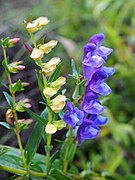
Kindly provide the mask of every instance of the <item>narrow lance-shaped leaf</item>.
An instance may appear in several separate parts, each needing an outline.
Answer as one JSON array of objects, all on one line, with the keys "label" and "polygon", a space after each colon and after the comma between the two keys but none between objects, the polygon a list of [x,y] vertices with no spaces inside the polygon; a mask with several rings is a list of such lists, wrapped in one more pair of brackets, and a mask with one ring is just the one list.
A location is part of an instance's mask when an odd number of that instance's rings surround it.
[{"label": "narrow lance-shaped leaf", "polygon": [[55,81],[59,76],[61,65],[62,64],[59,64],[56,69],[50,77],[48,81],[48,83]]},{"label": "narrow lance-shaped leaf", "polygon": [[4,91],[3,93],[6,99],[6,100],[11,108],[13,109],[12,97],[6,92]]},{"label": "narrow lance-shaped leaf", "polygon": [[40,76],[39,71],[36,70],[36,74],[38,82],[38,86],[41,93],[43,92],[43,83]]},{"label": "narrow lance-shaped leaf", "polygon": [[6,88],[7,90],[8,88],[8,87],[0,78],[0,84]]},{"label": "narrow lance-shaped leaf", "polygon": [[71,63],[72,71],[72,75],[73,77],[77,77],[78,75],[78,71],[74,60],[72,58]]},{"label": "narrow lance-shaped leaf", "polygon": [[15,84],[14,86],[13,84],[12,92],[15,93],[15,92],[24,90],[21,80],[18,80]]},{"label": "narrow lance-shaped leaf", "polygon": [[47,124],[47,120],[41,117],[29,109],[23,106],[24,109],[32,118],[33,119],[38,122],[44,125],[44,126]]},{"label": "narrow lance-shaped leaf", "polygon": [[25,148],[25,156],[27,160],[27,161],[28,166],[31,162],[38,148],[42,138],[42,130],[44,127],[43,125],[38,122],[35,124],[35,125],[33,130],[29,138]]}]

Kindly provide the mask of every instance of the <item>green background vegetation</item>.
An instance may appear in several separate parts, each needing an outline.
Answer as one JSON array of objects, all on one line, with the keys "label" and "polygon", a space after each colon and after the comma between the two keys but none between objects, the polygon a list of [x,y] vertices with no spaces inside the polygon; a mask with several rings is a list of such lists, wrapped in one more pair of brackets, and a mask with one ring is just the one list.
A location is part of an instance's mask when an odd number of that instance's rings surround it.
[{"label": "green background vegetation", "polygon": [[[23,20],[28,18],[31,14],[35,20],[38,16],[47,16],[51,23],[45,28],[36,34],[37,40],[41,38],[42,36],[47,35],[45,41],[55,39],[59,41],[59,44],[47,58],[48,59],[54,56],[60,56],[63,64],[62,68],[62,72],[66,77],[70,72],[70,62],[72,58],[76,61],[78,67],[80,67],[83,53],[83,47],[88,41],[91,36],[96,33],[105,33],[105,40],[103,41],[103,45],[113,48],[113,52],[109,57],[106,65],[115,67],[116,71],[115,75],[107,81],[113,90],[111,94],[108,98],[103,98],[103,102],[106,107],[105,114],[109,120],[108,124],[104,127],[103,127],[99,138],[87,141],[78,148],[74,163],[80,170],[87,170],[95,174],[95,180],[98,173],[101,179],[122,179],[123,176],[127,179],[135,179],[134,173],[135,161],[135,135],[134,131],[135,121],[135,44],[135,0],[28,0],[30,1],[22,0],[14,0],[10,1],[6,0],[0,2],[0,39],[7,36],[14,37],[20,37],[21,41],[17,47],[13,48],[13,52],[8,52],[11,56],[13,60],[21,60],[25,56],[24,62],[27,67],[26,69],[26,73],[19,75],[26,80],[28,78],[33,87],[27,89],[28,97],[32,99],[33,108],[37,113],[42,110],[42,106],[38,104],[40,97],[38,102],[34,97],[36,92],[38,94],[37,88],[35,87],[36,79],[33,75],[35,67],[34,63],[30,58],[23,45],[24,42],[28,42],[28,35],[23,28]],[[1,131],[5,132],[4,136],[1,132],[1,138],[0,143],[3,144],[10,140],[11,135],[0,126]],[[70,96],[75,85],[69,76],[67,83],[67,95]],[[1,113],[0,120],[5,122],[4,115],[5,111],[2,108]],[[2,100],[0,106],[5,105],[4,98],[2,94],[2,86],[0,96]],[[5,78],[2,67],[0,67],[1,80]],[[0,55],[2,62],[2,52]],[[19,78],[15,76],[14,79]]]}]

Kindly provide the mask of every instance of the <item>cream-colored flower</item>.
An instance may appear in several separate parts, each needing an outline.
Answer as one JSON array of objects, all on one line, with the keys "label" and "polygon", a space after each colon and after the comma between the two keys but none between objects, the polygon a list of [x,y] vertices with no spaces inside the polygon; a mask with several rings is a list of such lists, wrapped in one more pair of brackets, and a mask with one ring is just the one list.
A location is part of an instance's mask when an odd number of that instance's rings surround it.
[{"label": "cream-colored flower", "polygon": [[32,59],[37,60],[43,57],[43,52],[40,50],[36,48],[34,48],[31,55],[30,56]]},{"label": "cream-colored flower", "polygon": [[38,46],[40,50],[41,50],[45,53],[47,54],[57,45],[57,41],[56,40],[53,40],[49,41],[49,42],[42,45],[40,45]]},{"label": "cream-colored flower", "polygon": [[61,76],[57,79],[57,80],[51,83],[49,83],[49,87],[51,87],[60,89],[62,85],[64,85],[66,82],[66,78]]},{"label": "cream-colored flower", "polygon": [[53,124],[48,123],[46,126],[45,131],[45,132],[49,134],[53,134],[56,133],[57,129]]},{"label": "cream-colored flower", "polygon": [[43,95],[44,93],[45,97],[51,97],[57,93],[58,89],[57,88],[47,87],[43,90]]},{"label": "cream-colored flower", "polygon": [[28,22],[26,26],[27,31],[30,33],[36,32],[37,30],[41,29],[41,28],[49,23],[49,21],[47,17],[40,17],[35,20],[31,22]]},{"label": "cream-colored flower", "polygon": [[51,101],[51,106],[50,106],[52,110],[56,113],[60,112],[64,107],[65,106],[65,102],[67,98],[63,95],[59,95]]},{"label": "cream-colored flower", "polygon": [[59,57],[56,57],[52,58],[49,62],[45,63],[43,63],[43,66],[42,71],[46,73],[46,76],[49,76],[53,73],[56,68],[56,67],[61,61]]}]

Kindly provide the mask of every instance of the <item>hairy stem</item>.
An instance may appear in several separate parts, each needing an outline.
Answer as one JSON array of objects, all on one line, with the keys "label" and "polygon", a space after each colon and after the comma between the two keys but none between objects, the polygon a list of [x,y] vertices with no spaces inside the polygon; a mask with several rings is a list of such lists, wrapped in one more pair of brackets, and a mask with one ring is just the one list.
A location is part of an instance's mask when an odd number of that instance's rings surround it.
[{"label": "hairy stem", "polygon": [[[15,121],[15,128],[16,132],[15,130],[16,134],[19,148],[21,152],[22,157],[25,169],[26,168],[27,168],[26,160],[25,158],[23,149],[21,140],[20,135],[20,129],[19,127],[17,113],[16,108],[16,104],[15,95],[12,91],[12,82],[10,72],[7,72],[7,75],[9,83],[9,89],[12,96],[13,110],[12,108],[13,112]],[[7,66],[8,62],[7,64],[6,50],[7,49],[3,48],[4,59]]]}]

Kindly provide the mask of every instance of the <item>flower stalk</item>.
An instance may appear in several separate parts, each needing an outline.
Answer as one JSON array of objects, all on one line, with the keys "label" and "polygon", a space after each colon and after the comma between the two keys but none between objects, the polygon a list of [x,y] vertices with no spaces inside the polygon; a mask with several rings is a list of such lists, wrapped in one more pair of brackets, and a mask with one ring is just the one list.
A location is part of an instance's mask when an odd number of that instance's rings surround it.
[{"label": "flower stalk", "polygon": [[[13,86],[12,84],[12,80],[11,77],[10,72],[7,71],[7,75],[9,83],[9,89],[12,97],[13,109],[12,108],[13,112],[13,113],[15,121],[15,130],[17,138],[19,148],[21,152],[22,157],[24,166],[24,168],[27,168],[27,165],[26,160],[24,154],[23,148],[20,136],[20,130],[19,126],[17,113],[16,109],[16,105],[15,94],[12,90]],[[7,66],[8,62],[7,64],[6,48],[2,48],[4,57],[4,60]]]}]

